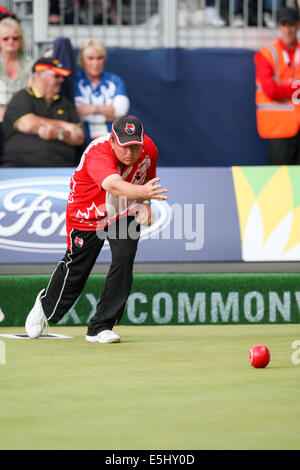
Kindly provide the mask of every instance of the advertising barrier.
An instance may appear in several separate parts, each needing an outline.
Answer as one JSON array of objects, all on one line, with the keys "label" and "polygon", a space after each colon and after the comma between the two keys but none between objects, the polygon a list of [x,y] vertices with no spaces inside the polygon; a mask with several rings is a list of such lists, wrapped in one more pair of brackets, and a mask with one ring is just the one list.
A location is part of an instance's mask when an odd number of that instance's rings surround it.
[{"label": "advertising barrier", "polygon": [[257,167],[233,167],[232,171],[239,217],[242,257],[243,261],[300,261],[300,166],[281,166]]},{"label": "advertising barrier", "polygon": [[[168,188],[168,202],[153,201],[152,206],[156,216],[154,224],[147,228],[143,227],[137,255],[136,262],[184,262],[241,260],[241,248],[238,216],[231,168],[160,168],[158,174],[164,187]],[[56,263],[63,256],[66,246],[65,214],[70,178],[74,169],[64,169],[49,168],[45,169],[2,169],[0,173],[0,255],[1,263]],[[97,262],[110,262],[110,253],[106,242]]]},{"label": "advertising barrier", "polygon": [[[152,201],[152,207],[155,213],[155,223],[149,227],[143,227],[136,259],[136,263],[165,262],[177,263],[184,262],[280,261],[300,261],[300,168],[283,166],[257,167],[203,168],[159,168],[158,175],[163,186],[169,190],[167,202]],[[65,209],[69,191],[69,184],[74,168],[54,168],[4,169],[0,169],[0,263],[6,264],[31,263],[56,263],[62,258],[66,248]],[[110,263],[110,252],[106,241],[97,262]]]}]

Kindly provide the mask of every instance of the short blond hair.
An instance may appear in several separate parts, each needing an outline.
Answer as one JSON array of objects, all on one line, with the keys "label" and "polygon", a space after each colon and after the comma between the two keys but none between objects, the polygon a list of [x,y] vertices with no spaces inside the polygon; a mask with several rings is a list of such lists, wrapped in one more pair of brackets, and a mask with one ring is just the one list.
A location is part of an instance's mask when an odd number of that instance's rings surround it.
[{"label": "short blond hair", "polygon": [[107,58],[107,52],[106,48],[99,40],[95,39],[86,39],[81,46],[79,52],[77,62],[80,67],[83,67],[83,58],[85,50],[89,48],[93,48],[95,49],[106,58]]},{"label": "short blond hair", "polygon": [[[2,35],[3,29],[6,27],[13,28],[17,33],[20,38],[19,53],[20,54],[24,53],[24,52],[26,48],[25,39],[19,22],[13,18],[7,17],[0,21],[0,38]],[[1,50],[1,41],[0,43],[0,52]]]}]

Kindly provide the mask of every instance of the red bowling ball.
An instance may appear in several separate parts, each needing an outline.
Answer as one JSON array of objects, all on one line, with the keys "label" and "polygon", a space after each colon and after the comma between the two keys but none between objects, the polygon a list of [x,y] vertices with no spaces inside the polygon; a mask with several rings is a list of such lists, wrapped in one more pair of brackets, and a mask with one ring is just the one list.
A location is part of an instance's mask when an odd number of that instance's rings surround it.
[{"label": "red bowling ball", "polygon": [[266,346],[261,344],[257,344],[250,348],[249,353],[249,360],[251,365],[256,368],[262,368],[266,367],[269,363],[270,359],[270,354],[269,350]]}]

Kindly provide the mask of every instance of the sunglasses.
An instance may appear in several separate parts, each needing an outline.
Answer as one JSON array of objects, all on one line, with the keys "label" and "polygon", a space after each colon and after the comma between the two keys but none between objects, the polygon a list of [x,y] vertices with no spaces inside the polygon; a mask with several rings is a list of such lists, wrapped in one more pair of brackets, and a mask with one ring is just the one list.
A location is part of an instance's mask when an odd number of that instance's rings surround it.
[{"label": "sunglasses", "polygon": [[5,42],[9,41],[10,39],[14,41],[17,41],[21,38],[19,37],[15,36],[17,37],[5,37],[1,38],[3,42],[4,40]]}]

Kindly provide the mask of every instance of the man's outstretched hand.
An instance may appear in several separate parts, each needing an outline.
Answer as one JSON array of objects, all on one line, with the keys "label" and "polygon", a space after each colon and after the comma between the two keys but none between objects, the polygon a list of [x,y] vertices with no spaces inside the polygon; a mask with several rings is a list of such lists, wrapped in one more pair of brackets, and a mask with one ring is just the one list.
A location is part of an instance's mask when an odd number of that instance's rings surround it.
[{"label": "man's outstretched hand", "polygon": [[163,194],[167,192],[167,189],[163,188],[161,184],[157,184],[160,180],[160,178],[153,178],[143,185],[143,190],[144,194],[143,198],[148,200],[152,199],[161,200],[166,200],[167,196]]}]

